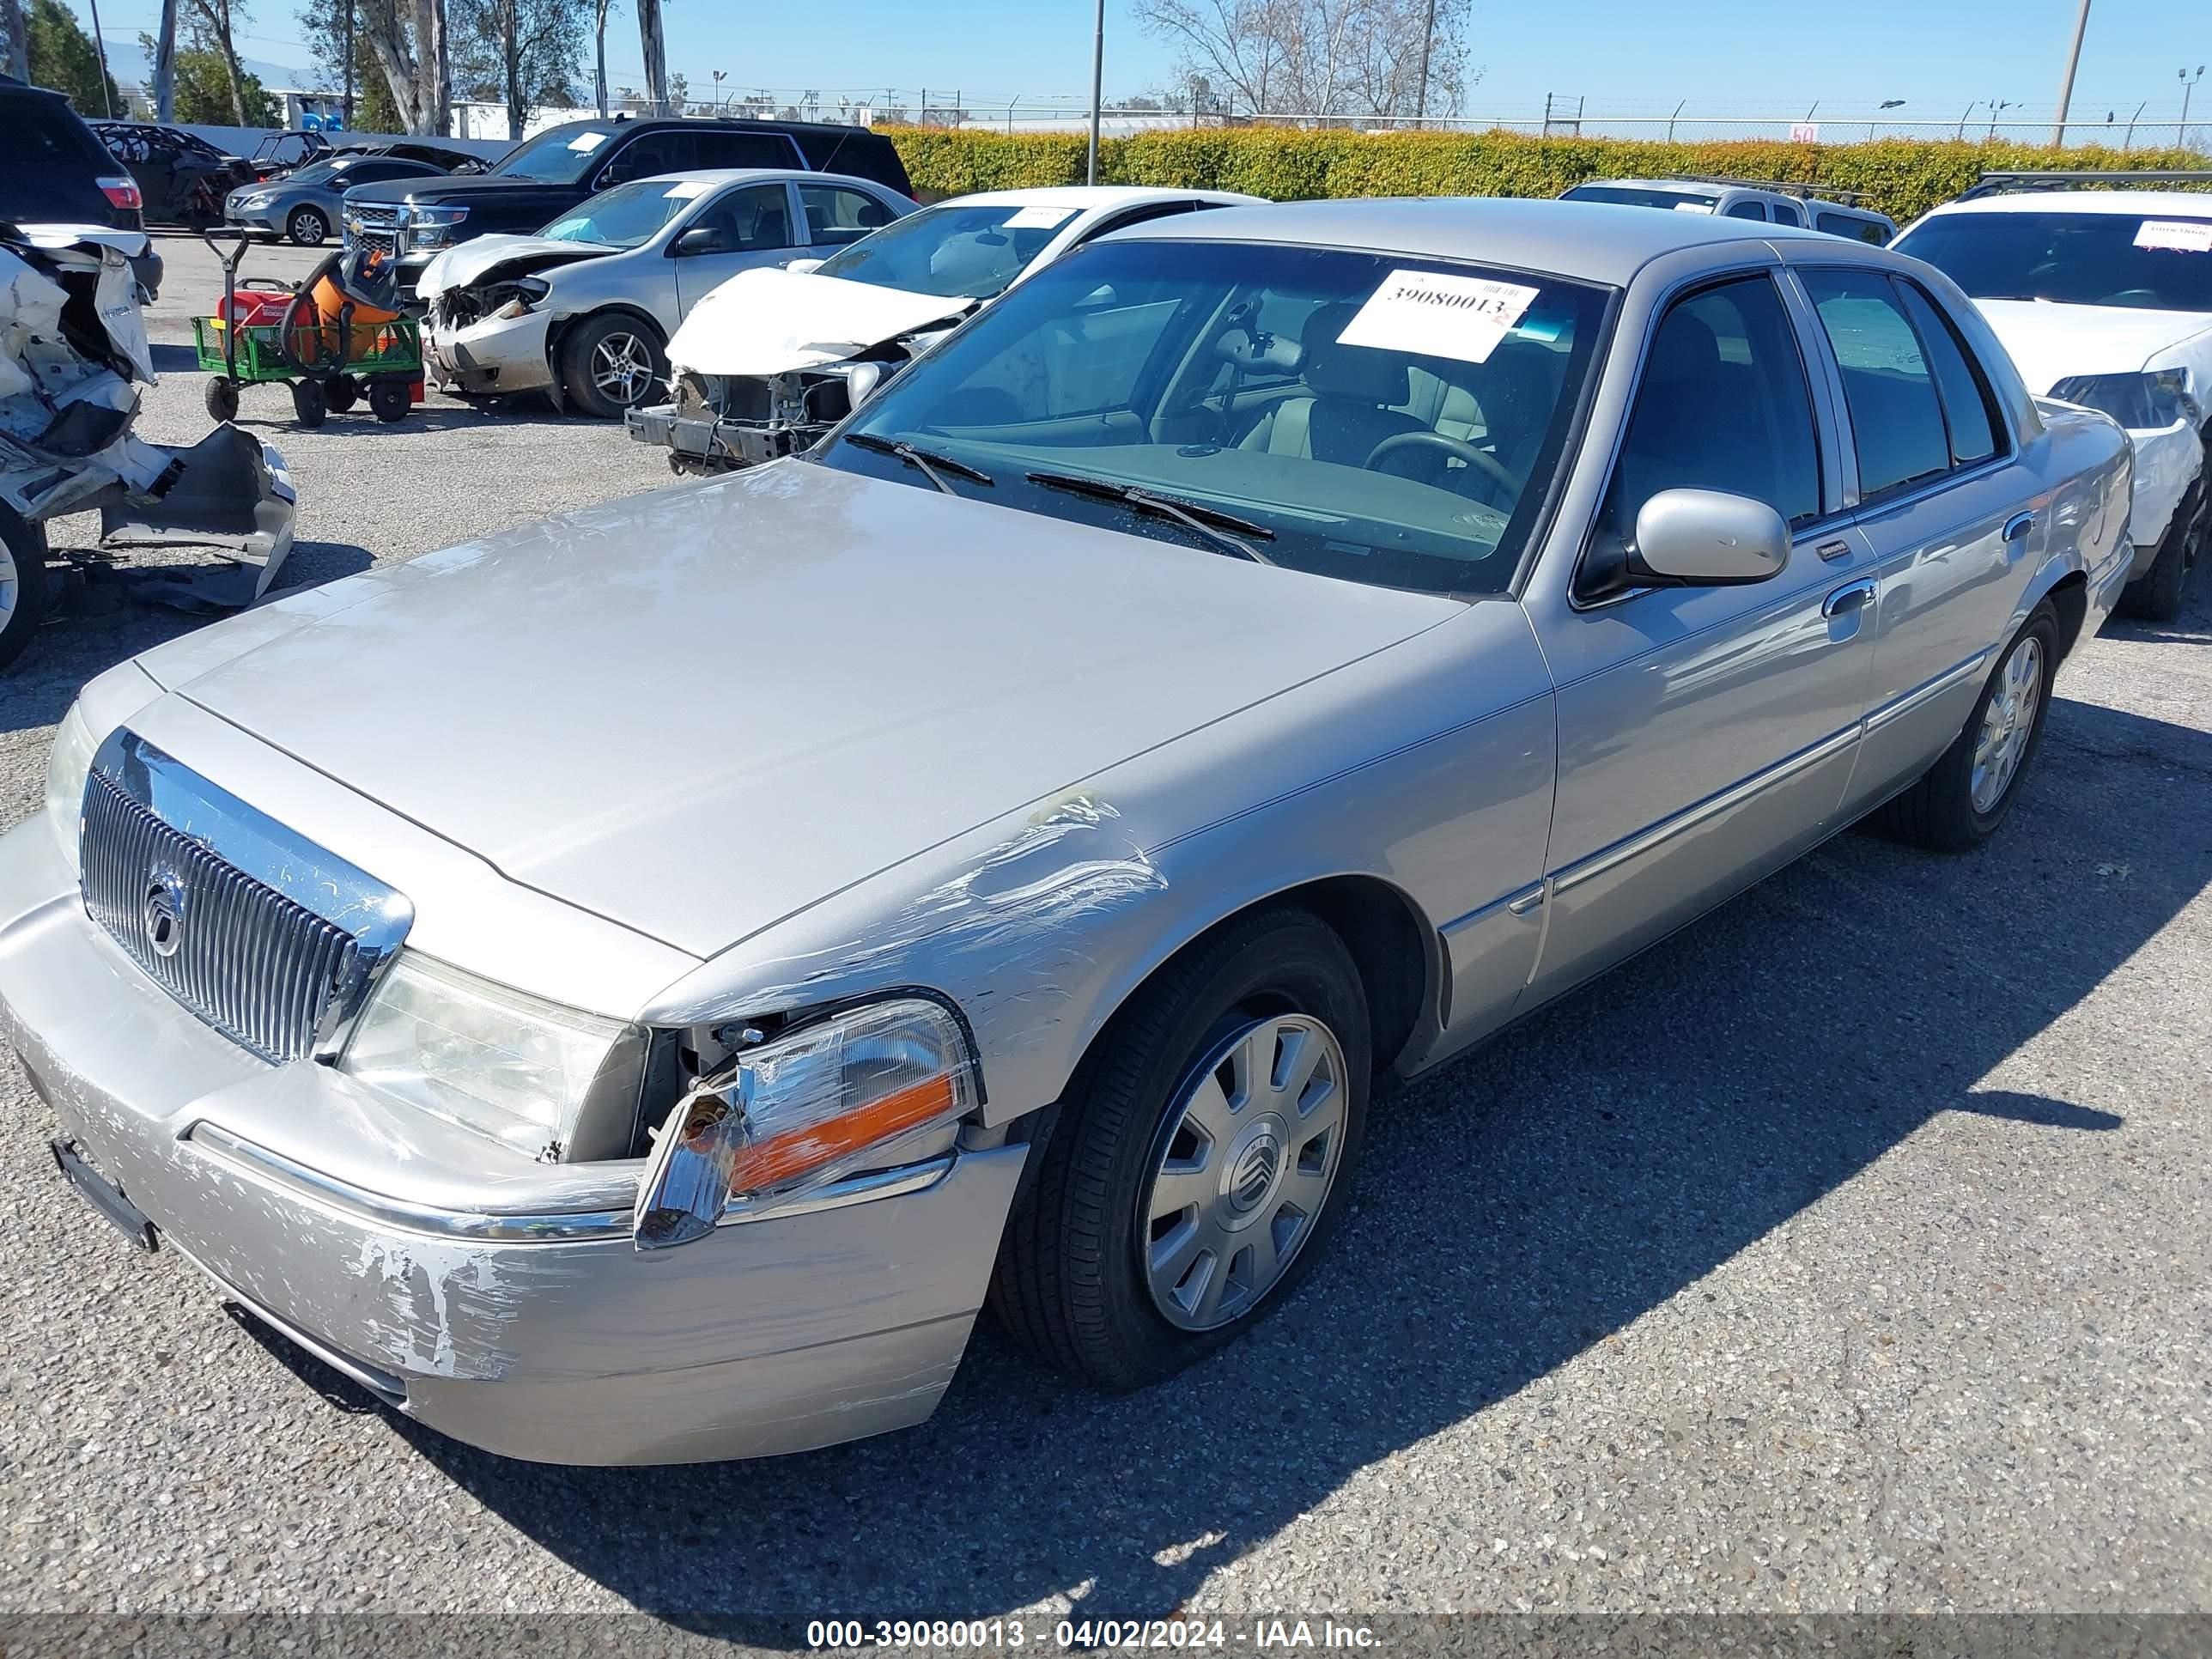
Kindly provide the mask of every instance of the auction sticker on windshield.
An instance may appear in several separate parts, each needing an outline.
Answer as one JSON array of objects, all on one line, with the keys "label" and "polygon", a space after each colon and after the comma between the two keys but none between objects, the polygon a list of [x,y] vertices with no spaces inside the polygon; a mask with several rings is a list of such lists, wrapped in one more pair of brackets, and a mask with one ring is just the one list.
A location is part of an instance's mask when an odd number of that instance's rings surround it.
[{"label": "auction sticker on windshield", "polygon": [[1535,288],[1498,281],[1400,269],[1389,274],[1338,337],[1338,343],[1482,363],[1517,323],[1540,291]]},{"label": "auction sticker on windshield", "polygon": [[2212,252],[2212,222],[2146,220],[2142,222],[2134,239],[2134,245],[2142,248],[2193,252]]},{"label": "auction sticker on windshield", "polygon": [[1073,215],[1074,209],[1037,205],[1023,207],[1006,222],[1004,228],[1052,228],[1059,226]]},{"label": "auction sticker on windshield", "polygon": [[664,200],[689,200],[699,196],[710,187],[707,180],[680,180],[664,192]]}]

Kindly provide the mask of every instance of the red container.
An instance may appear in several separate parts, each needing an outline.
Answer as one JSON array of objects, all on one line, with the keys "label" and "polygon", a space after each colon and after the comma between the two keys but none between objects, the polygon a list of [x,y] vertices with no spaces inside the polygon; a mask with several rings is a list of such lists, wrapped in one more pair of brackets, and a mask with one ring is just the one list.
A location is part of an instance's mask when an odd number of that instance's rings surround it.
[{"label": "red container", "polygon": [[235,319],[229,299],[218,300],[214,315],[226,322],[234,320],[241,325],[275,325],[281,323],[293,297],[292,290],[242,287],[235,291]]}]

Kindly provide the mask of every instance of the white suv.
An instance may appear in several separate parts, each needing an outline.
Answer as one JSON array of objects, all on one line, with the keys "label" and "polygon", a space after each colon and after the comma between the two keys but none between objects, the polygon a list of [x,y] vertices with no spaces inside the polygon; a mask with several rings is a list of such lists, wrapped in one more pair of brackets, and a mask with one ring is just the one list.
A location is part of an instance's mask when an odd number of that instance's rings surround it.
[{"label": "white suv", "polygon": [[2134,576],[2121,601],[2128,614],[2167,621],[2180,611],[2189,569],[2212,539],[2212,503],[2204,477],[2212,373],[2212,195],[2172,191],[2045,189],[2047,175],[2009,175],[1985,181],[1982,193],[1933,210],[1903,233],[1896,249],[1937,266],[1972,296],[2034,392],[2103,410],[2128,428],[2136,450],[2130,534],[2136,547]]},{"label": "white suv", "polygon": [[1644,206],[1808,228],[1878,246],[1885,246],[1896,233],[1895,222],[1869,208],[1811,195],[1802,188],[1747,180],[1686,175],[1680,178],[1589,180],[1565,191],[1561,199]]}]

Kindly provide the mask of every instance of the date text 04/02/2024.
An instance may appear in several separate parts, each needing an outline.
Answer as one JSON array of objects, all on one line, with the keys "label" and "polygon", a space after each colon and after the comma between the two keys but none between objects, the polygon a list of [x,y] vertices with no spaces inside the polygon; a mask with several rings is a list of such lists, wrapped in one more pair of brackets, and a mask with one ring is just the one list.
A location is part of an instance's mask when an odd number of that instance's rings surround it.
[{"label": "date text 04/02/2024", "polygon": [[1335,1649],[1365,1650],[1381,1645],[1370,1627],[1328,1620],[1261,1618],[1235,1626],[1220,1619],[1064,1620],[1033,1630],[1020,1619],[994,1618],[980,1620],[832,1620],[810,1621],[805,1633],[808,1646],[817,1649],[891,1648],[991,1650],[1050,1645],[1061,1650],[1218,1649],[1240,1647],[1259,1650]]}]

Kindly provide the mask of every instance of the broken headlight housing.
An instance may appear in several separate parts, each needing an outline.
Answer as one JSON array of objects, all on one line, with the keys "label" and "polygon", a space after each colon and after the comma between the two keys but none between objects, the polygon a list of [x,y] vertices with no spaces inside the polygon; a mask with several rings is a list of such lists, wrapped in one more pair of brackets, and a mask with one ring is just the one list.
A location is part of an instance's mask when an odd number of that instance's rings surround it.
[{"label": "broken headlight housing", "polygon": [[2049,396],[2099,410],[2133,430],[2159,430],[2181,422],[2197,425],[2202,413],[2191,393],[2188,371],[2179,368],[2136,373],[2074,376],[2061,380],[2051,387]]},{"label": "broken headlight housing", "polygon": [[485,291],[483,301],[487,315],[492,319],[514,319],[525,315],[550,293],[550,283],[541,278],[525,276],[509,283],[495,285]]},{"label": "broken headlight housing", "polygon": [[696,1082],[664,1122],[640,1188],[635,1241],[640,1250],[678,1245],[709,1235],[734,1200],[758,1210],[793,1200],[849,1175],[891,1166],[932,1131],[945,1128],[980,1104],[981,1089],[965,1027],[945,1005],[920,996],[903,996],[850,1008],[744,1049],[732,1063]]},{"label": "broken headlight housing", "polygon": [[477,976],[419,951],[405,951],[391,963],[347,1042],[337,1068],[380,1092],[539,1160],[549,1162],[623,1156],[633,1130],[647,1043],[646,1032],[637,1026],[544,1000]]}]

